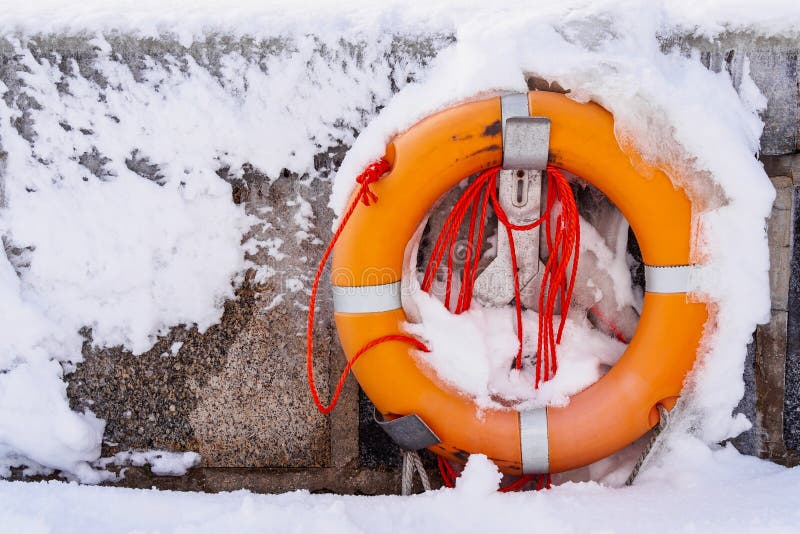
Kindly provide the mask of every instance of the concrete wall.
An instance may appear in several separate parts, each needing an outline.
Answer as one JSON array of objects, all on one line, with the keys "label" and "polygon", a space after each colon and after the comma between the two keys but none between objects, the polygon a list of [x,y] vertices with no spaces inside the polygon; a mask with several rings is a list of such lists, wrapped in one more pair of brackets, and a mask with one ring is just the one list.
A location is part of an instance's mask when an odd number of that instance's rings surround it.
[{"label": "concrete wall", "polygon": [[[158,487],[215,491],[242,488],[271,492],[296,488],[353,493],[397,492],[399,487],[397,450],[371,421],[371,407],[350,378],[338,407],[329,418],[316,412],[307,391],[304,349],[306,295],[300,292],[268,311],[266,306],[281,289],[272,280],[258,285],[250,275],[235,299],[227,303],[221,323],[202,334],[191,328],[175,328],[144,355],[135,356],[119,349],[93,350],[88,330],[83,362],[69,377],[68,393],[74,408],[89,406],[107,422],[103,456],[133,448],[198,451],[203,457],[202,465],[183,477],[155,477],[146,469],[130,469],[123,484],[136,487]],[[800,317],[798,238],[790,229],[798,225],[798,193],[800,186],[797,44],[733,34],[717,44],[687,39],[663,45],[699,49],[708,68],[728,71],[738,84],[746,56],[755,81],[769,98],[761,157],[779,192],[769,227],[772,266],[773,321],[758,330],[751,352],[752,365],[746,374],[749,388],[740,408],[756,421],[753,430],[735,441],[742,450],[786,463],[797,462],[800,437]],[[224,168],[212,169],[232,184],[234,201],[272,225],[271,232],[289,242],[298,228],[285,204],[298,193],[311,202],[321,239],[327,242],[332,214],[325,204],[330,191],[329,173],[337,167],[348,147],[344,144],[317,156],[317,175],[300,177],[284,171],[278,176],[264,176],[252,168],[236,179]],[[212,72],[220,57],[232,48],[247,54],[269,54],[282,44],[218,38],[186,48],[174,42],[116,36],[108,38],[119,62],[140,70],[145,59],[189,55]],[[315,341],[321,390],[325,392],[341,371],[344,361],[334,335],[329,304],[321,303]],[[26,44],[36,57],[74,58],[81,67],[77,76],[91,77],[95,51],[82,36],[45,36]],[[24,113],[16,127],[22,132],[32,126],[24,121],[26,106],[42,105],[15,98],[14,75],[19,66],[9,43],[0,43],[0,79],[11,88],[5,100]],[[309,280],[325,245],[305,240],[278,267]],[[387,61],[398,63],[405,58],[433,58],[446,37],[397,40]],[[184,343],[174,358],[160,357],[176,341]],[[264,253],[250,258],[259,265],[271,265],[274,260]],[[787,328],[795,333],[787,342]],[[258,209],[273,206],[271,213]]]}]

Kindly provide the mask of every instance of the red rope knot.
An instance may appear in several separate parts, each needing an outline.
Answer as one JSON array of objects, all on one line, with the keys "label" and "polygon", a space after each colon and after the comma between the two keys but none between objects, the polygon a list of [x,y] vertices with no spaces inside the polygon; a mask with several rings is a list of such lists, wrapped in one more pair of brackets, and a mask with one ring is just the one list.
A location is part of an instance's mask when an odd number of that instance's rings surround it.
[{"label": "red rope knot", "polygon": [[383,175],[389,171],[391,167],[387,159],[381,158],[368,166],[361,174],[356,177],[356,181],[361,187],[359,196],[364,205],[368,206],[378,201],[377,195],[371,190],[369,186],[381,179]]}]

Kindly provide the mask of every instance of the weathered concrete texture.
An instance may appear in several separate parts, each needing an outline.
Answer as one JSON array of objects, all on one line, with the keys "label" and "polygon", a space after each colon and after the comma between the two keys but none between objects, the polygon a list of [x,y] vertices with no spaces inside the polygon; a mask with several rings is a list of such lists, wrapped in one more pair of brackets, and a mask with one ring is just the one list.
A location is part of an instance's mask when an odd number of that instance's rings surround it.
[{"label": "weathered concrete texture", "polygon": [[[743,376],[745,387],[745,392],[735,412],[744,414],[753,424],[757,418],[757,413],[756,409],[757,405],[755,379],[755,366],[756,344],[754,339],[750,344],[748,344]],[[737,449],[740,453],[751,455],[757,455],[759,451],[760,440],[759,439],[756,425],[754,424],[749,430],[732,439],[731,442]]]},{"label": "weathered concrete texture", "polygon": [[790,271],[789,267],[790,255],[791,223],[792,225],[791,210],[793,187],[792,177],[780,176],[772,179],[777,195],[773,207],[771,216],[768,222],[768,235],[770,247],[770,285],[772,309],[786,312],[788,308],[788,302]]},{"label": "weathered concrete texture", "polygon": [[[263,318],[256,317],[242,329],[226,352],[224,366],[220,372],[206,378],[193,376],[188,382],[189,388],[198,400],[188,417],[204,465],[234,467],[287,466],[325,466],[330,464],[329,445],[330,436],[327,422],[307,400],[304,390],[297,391],[298,384],[302,384],[305,368],[301,359],[285,357],[291,354],[301,354],[303,342],[296,336],[276,339],[277,325],[289,323],[295,328],[296,317],[287,316],[286,309],[273,309]],[[328,343],[318,343],[323,354],[331,352]],[[323,379],[319,382],[324,391],[327,380]],[[322,358],[321,368],[330,358]],[[331,339],[328,331],[326,341]]]},{"label": "weathered concrete texture", "polygon": [[790,274],[787,319],[787,354],[785,372],[784,439],[787,449],[800,451],[800,185],[794,186],[792,217]]},{"label": "weathered concrete texture", "polygon": [[400,449],[378,425],[374,420],[374,406],[363,392],[359,389],[359,437],[359,464],[370,468],[381,467],[400,468],[401,462]]},{"label": "weathered concrete texture", "polygon": [[784,410],[784,381],[788,392],[791,387],[800,387],[800,383],[793,386],[785,375],[787,343],[786,328],[790,272],[789,268],[791,211],[792,194],[794,190],[792,171],[796,157],[765,157],[763,161],[776,189],[776,198],[767,224],[771,265],[770,274],[770,287],[772,304],[771,321],[757,329],[754,342],[749,345],[744,374],[745,394],[737,410],[747,416],[754,424],[753,428],[732,441],[741,452],[762,455],[781,462],[794,462],[793,457],[784,444],[783,414]]},{"label": "weathered concrete texture", "polygon": [[[335,423],[315,409],[308,393],[304,355],[307,294],[302,290],[322,252],[324,241],[306,240],[299,243],[292,254],[278,261],[263,250],[249,257],[256,265],[280,269],[280,276],[271,276],[262,284],[255,283],[252,271],[234,301],[228,302],[221,323],[200,335],[194,330],[176,329],[147,353],[136,357],[119,350],[92,350],[87,342],[84,361],[70,377],[69,393],[75,404],[90,404],[93,410],[108,422],[105,455],[127,448],[163,448],[173,450],[192,450],[201,454],[204,467],[322,467],[351,463],[356,454],[357,424]],[[330,184],[317,180],[303,182],[295,176],[283,176],[273,182],[251,170],[239,181],[234,180],[234,198],[262,218],[271,235],[292,236],[298,231],[290,201],[300,195],[316,206],[323,206]],[[330,374],[340,372],[342,358],[332,325],[330,303],[323,299],[318,308],[318,321],[315,335],[316,379],[323,398],[330,397]],[[336,416],[353,418],[356,388],[351,379]],[[326,240],[333,216],[327,209],[321,209],[315,222]],[[336,446],[331,447],[331,425],[339,429]],[[176,340],[184,343],[173,356],[169,349]],[[331,164],[336,164],[341,155],[331,154]]]},{"label": "weathered concrete texture", "polygon": [[[233,200],[262,221],[248,237],[277,238],[284,242],[280,259],[263,248],[247,257],[254,264],[235,300],[227,303],[221,323],[202,334],[191,328],[175,328],[145,354],[135,356],[119,348],[99,350],[91,345],[91,331],[85,331],[84,361],[69,377],[68,393],[74,408],[89,407],[107,423],[103,455],[132,448],[198,451],[202,456],[202,466],[237,470],[201,470],[172,484],[209,490],[247,487],[272,491],[301,487],[340,492],[397,491],[396,474],[378,470],[370,483],[369,471],[359,472],[359,445],[357,387],[353,378],[348,379],[337,409],[331,417],[321,415],[310,400],[305,369],[305,340],[307,292],[314,269],[330,236],[332,213],[327,207],[331,172],[337,169],[348,146],[338,145],[315,156],[315,176],[298,176],[285,171],[278,176],[266,176],[246,164],[242,169],[212,169],[233,185]],[[191,59],[211,73],[218,73],[224,56],[232,51],[253,60],[285,51],[292,44],[280,39],[262,41],[215,36],[186,48],[171,39],[136,39],[123,35],[107,36],[117,62],[129,69],[136,80],[144,80],[148,64]],[[34,58],[46,58],[67,75],[83,77],[105,88],[107,82],[94,65],[98,52],[85,35],[36,37],[26,44]],[[328,399],[344,363],[333,329],[329,299],[320,299],[315,339],[315,372],[321,396]],[[0,41],[0,78],[7,84],[6,102],[21,112],[14,125],[22,137],[32,142],[37,133],[29,111],[45,104],[29,100],[20,89],[17,73],[24,69],[9,42]],[[381,58],[407,82],[415,75],[409,64],[423,64],[451,39],[444,35],[394,38],[392,52]],[[310,203],[316,239],[296,239],[303,226],[296,219],[298,197]],[[159,167],[138,157],[134,146],[126,166],[145,179],[160,182]],[[336,51],[321,45],[317,53],[359,61],[359,44],[342,41]],[[87,152],[78,162],[93,174],[103,173],[105,155]],[[124,484],[150,486],[164,480],[148,474],[146,470],[131,470]],[[362,442],[368,448],[372,440],[368,435]],[[329,294],[326,282],[320,294]],[[382,449],[383,440],[372,448]],[[254,468],[244,475],[241,468]],[[306,471],[286,468],[314,468]]]},{"label": "weathered concrete texture", "polygon": [[787,158],[766,158],[765,168],[769,171],[786,173],[772,178],[777,193],[771,216],[768,222],[771,261],[770,280],[773,306],[770,322],[757,328],[754,368],[756,403],[756,418],[754,426],[754,438],[759,455],[784,464],[793,465],[800,463],[800,456],[787,439],[786,403],[791,401],[800,389],[800,381],[795,380],[791,366],[787,360],[788,340],[788,313],[789,303],[792,209],[798,176],[791,171],[796,167],[798,156]]},{"label": "weathered concrete texture", "polygon": [[[765,126],[761,141],[761,149],[763,154],[784,154],[798,149],[798,93],[797,88],[798,72],[797,68],[798,50],[779,47],[764,48],[756,47],[744,47],[735,54],[733,62],[734,72],[742,72],[747,62],[754,82],[768,98],[767,108],[762,116]],[[789,83],[794,80],[794,84]]]},{"label": "weathered concrete texture", "polygon": [[[269,322],[256,317],[257,294],[251,286],[245,286],[238,293],[238,299],[227,303],[222,322],[201,335],[192,329],[176,329],[145,354],[134,356],[122,350],[92,350],[88,342],[85,346],[84,361],[70,377],[68,393],[76,406],[88,406],[107,422],[105,448],[106,455],[128,448],[153,448],[201,452],[204,465],[258,466],[283,465],[296,466],[329,464],[328,420],[320,415],[294,391],[291,381],[304,373],[302,362],[274,356],[285,354],[286,343],[271,343]],[[184,343],[174,356],[169,347],[178,342]],[[323,373],[322,385],[327,384],[327,375]],[[324,347],[329,344],[322,338],[319,343]]]},{"label": "weathered concrete texture", "polygon": [[[222,322],[202,335],[193,330],[177,329],[145,354],[136,357],[119,350],[95,350],[86,345],[84,363],[71,375],[69,393],[76,404],[90,404],[96,413],[108,421],[106,453],[113,453],[118,448],[160,448],[197,451],[203,456],[203,465],[247,467],[279,466],[283,467],[322,466],[330,465],[330,432],[328,418],[319,414],[309,400],[305,384],[304,337],[305,315],[295,311],[305,305],[307,296],[301,291],[285,295],[287,288],[279,286],[298,276],[307,276],[309,258],[320,256],[322,244],[307,241],[298,246],[297,254],[280,262],[285,277],[274,277],[259,285],[251,281],[238,291],[238,300],[227,303]],[[251,209],[270,204],[274,209],[264,216],[278,234],[291,234],[297,231],[285,201],[300,192],[313,202],[324,190],[312,182],[303,186],[293,177],[283,177],[271,183],[255,174],[245,174],[245,181],[236,187],[233,193]],[[316,335],[318,385],[325,396],[328,389],[328,364],[332,357],[340,358],[329,319],[321,322]],[[283,295],[288,305],[269,307],[274,295]],[[270,265],[271,258],[252,256],[261,265]],[[329,318],[330,306],[322,305],[319,316]],[[183,342],[176,354],[169,352],[173,342]],[[330,226],[330,216],[320,216],[320,223]]]},{"label": "weathered concrete texture", "polygon": [[[119,485],[127,487],[149,489],[154,487],[164,490],[197,491],[210,492],[233,491],[243,489],[264,493],[276,493],[301,488],[314,493],[328,493],[366,495],[390,494],[399,492],[400,484],[400,471],[396,469],[373,469],[356,466],[341,468],[316,468],[312,469],[284,468],[194,468],[183,477],[155,476],[147,468],[129,468],[126,472],[126,478]],[[427,469],[428,475],[435,488],[441,485],[441,480],[436,469]],[[418,486],[415,491],[422,491]]]},{"label": "weathered concrete texture", "polygon": [[759,453],[773,459],[781,459],[785,454],[783,439],[784,370],[786,349],[786,312],[774,311],[769,324],[758,327],[756,339],[758,353],[755,363],[755,372],[757,392],[756,419],[756,430],[759,441]]},{"label": "weathered concrete texture", "polygon": [[695,38],[682,40],[673,38],[667,39],[662,43],[665,48],[677,46],[687,52],[698,49],[701,53],[701,59],[708,68],[716,72],[727,71],[738,89],[746,69],[762,93],[767,97],[767,107],[762,116],[765,126],[761,139],[761,153],[765,155],[779,155],[792,153],[800,148],[800,100],[798,96],[798,43],[778,38],[763,38],[745,34],[729,34],[713,42]]}]

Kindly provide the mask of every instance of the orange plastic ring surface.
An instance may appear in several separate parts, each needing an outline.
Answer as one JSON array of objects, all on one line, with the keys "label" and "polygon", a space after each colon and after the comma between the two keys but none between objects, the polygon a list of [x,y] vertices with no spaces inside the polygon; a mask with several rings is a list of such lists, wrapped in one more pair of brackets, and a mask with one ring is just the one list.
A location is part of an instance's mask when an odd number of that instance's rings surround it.
[{"label": "orange plastic ring surface", "polygon": [[[356,210],[340,237],[333,255],[333,285],[338,286],[374,286],[401,281],[406,246],[433,203],[465,177],[502,163],[501,101],[499,97],[460,105],[424,119],[392,141],[385,152],[392,171],[372,186],[381,201],[368,208]],[[618,363],[596,383],[572,397],[567,407],[547,407],[546,416],[549,471],[555,474],[600,460],[632,443],[658,422],[657,403],[671,409],[694,362],[707,316],[706,304],[689,302],[686,293],[646,293],[640,321],[634,337]],[[638,159],[635,169],[630,157],[621,150],[614,135],[612,115],[596,104],[575,102],[562,94],[535,91],[528,94],[530,115],[551,118],[549,163],[581,177],[600,189],[624,214],[637,237],[645,264],[656,266],[689,265],[692,207],[684,191],[676,189],[664,173]],[[484,453],[508,474],[521,474],[523,469],[519,411],[512,409],[480,410],[472,400],[426,372],[403,342],[391,342],[375,347],[352,368],[366,395],[387,418],[416,413],[442,440],[430,450],[462,463],[470,453]],[[340,342],[348,359],[362,346],[374,338],[400,333],[406,317],[402,309],[370,313],[335,313]]]}]

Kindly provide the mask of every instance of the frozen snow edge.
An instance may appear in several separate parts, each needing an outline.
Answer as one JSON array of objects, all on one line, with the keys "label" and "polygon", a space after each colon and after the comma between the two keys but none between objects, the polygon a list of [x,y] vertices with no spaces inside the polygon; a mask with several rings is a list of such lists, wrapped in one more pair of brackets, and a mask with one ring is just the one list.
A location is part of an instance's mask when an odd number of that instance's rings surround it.
[{"label": "frozen snow edge", "polygon": [[[191,468],[199,465],[201,459],[200,455],[194,452],[174,452],[159,450],[128,450],[119,452],[110,457],[98,459],[93,465],[104,470],[111,466],[119,467],[132,466],[139,467],[148,466],[152,473],[159,476],[182,476]],[[120,473],[124,477],[124,468]]]},{"label": "frozen snow edge", "polygon": [[[340,34],[358,32],[430,33],[444,31],[454,32],[467,21],[478,20],[497,12],[498,6],[489,6],[478,0],[459,1],[433,0],[421,4],[390,0],[378,4],[364,0],[320,0],[288,3],[277,0],[259,1],[247,0],[230,5],[214,0],[179,0],[165,4],[156,0],[139,0],[87,1],[76,5],[66,0],[41,0],[26,3],[4,0],[0,5],[4,15],[1,27],[7,32],[63,33],[121,31],[151,37],[167,34],[176,35],[183,43],[190,43],[199,37],[215,33],[228,33],[240,36],[275,36],[293,34],[336,32]],[[759,10],[752,10],[752,3],[742,0],[721,3],[710,0],[662,0],[650,3],[661,11],[670,14],[672,25],[683,33],[711,39],[723,33],[745,31],[764,36],[796,37],[800,31],[800,13],[786,9],[792,5],[785,0],[770,0],[759,3]],[[611,3],[636,11],[641,5],[628,0],[587,3],[582,0],[551,0],[536,4],[540,13],[546,15],[556,11],[580,13],[606,10]],[[499,8],[509,14],[522,13],[531,7],[524,0],[506,0]]]}]

